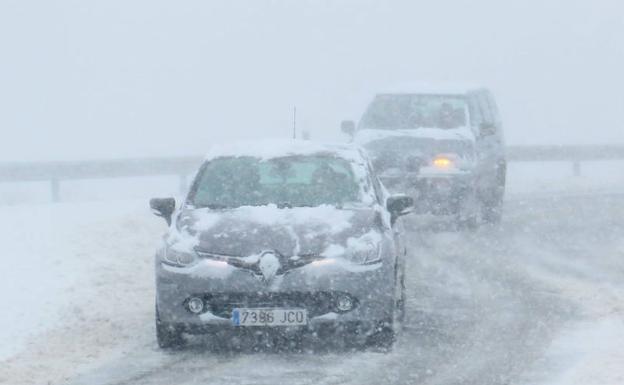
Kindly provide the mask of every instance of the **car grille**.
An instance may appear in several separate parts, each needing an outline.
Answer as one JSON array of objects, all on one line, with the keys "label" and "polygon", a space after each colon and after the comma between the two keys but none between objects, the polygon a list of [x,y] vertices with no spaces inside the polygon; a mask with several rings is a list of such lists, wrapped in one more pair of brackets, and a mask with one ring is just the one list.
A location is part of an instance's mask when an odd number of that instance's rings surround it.
[{"label": "car grille", "polygon": [[305,308],[311,317],[322,315],[330,312],[335,311],[336,298],[341,295],[345,295],[347,293],[337,292],[317,292],[309,293],[292,292],[288,293],[234,293],[208,294],[204,295],[204,300],[207,306],[207,310],[218,317],[230,318],[233,308]]}]

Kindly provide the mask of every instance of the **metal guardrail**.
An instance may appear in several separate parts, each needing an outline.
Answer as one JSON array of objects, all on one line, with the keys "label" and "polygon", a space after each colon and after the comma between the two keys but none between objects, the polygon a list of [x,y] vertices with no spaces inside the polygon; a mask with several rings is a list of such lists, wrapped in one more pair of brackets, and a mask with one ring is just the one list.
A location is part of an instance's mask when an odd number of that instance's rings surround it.
[{"label": "metal guardrail", "polygon": [[143,176],[187,174],[195,170],[202,161],[202,157],[173,157],[171,158],[152,158],[85,161],[55,162],[22,162],[0,163],[0,182],[33,181],[56,179],[70,180]]},{"label": "metal guardrail", "polygon": [[507,157],[508,161],[563,161],[580,162],[602,160],[615,160],[624,159],[624,145],[589,145],[585,146],[507,146]]},{"label": "metal guardrail", "polygon": [[572,171],[575,176],[581,176],[581,162],[607,160],[620,160],[624,159],[624,145],[589,145],[579,146],[561,145],[555,146],[542,145],[540,146],[508,146],[506,151],[508,162],[520,161],[521,162],[539,162],[568,161],[572,162]]},{"label": "metal guardrail", "polygon": [[203,157],[173,157],[169,158],[153,158],[83,161],[53,162],[20,162],[0,163],[0,182],[50,181],[52,201],[60,201],[60,182],[64,180],[97,179],[166,175],[177,175],[180,179],[180,191],[184,190],[187,185],[187,176],[195,171],[202,162]]},{"label": "metal guardrail", "polygon": [[[60,162],[18,162],[0,163],[0,182],[50,181],[52,201],[60,201],[60,182],[66,180],[118,178],[127,177],[178,175],[181,191],[187,187],[187,176],[195,172],[202,161],[203,157],[192,156],[184,157],[127,159],[92,161]],[[571,162],[574,175],[581,175],[581,162],[604,160],[624,160],[624,145],[606,145],[604,146],[508,146],[507,151],[507,158],[509,162],[533,162],[564,161]]]}]

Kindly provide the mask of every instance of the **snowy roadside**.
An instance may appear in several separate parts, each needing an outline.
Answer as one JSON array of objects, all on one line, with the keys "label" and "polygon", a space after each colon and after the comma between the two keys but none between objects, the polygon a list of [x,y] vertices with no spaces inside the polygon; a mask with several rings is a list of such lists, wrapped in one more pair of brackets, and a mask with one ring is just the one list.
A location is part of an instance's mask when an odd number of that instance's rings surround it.
[{"label": "snowy roadside", "polygon": [[1,230],[4,235],[5,261],[12,268],[3,270],[0,282],[0,297],[4,314],[0,322],[0,383],[56,384],[75,374],[77,369],[85,368],[110,354],[117,355],[122,354],[118,347],[128,348],[138,341],[152,341],[151,319],[143,319],[152,312],[153,301],[145,302],[145,298],[152,298],[152,258],[155,245],[154,234],[164,231],[164,224],[151,215],[144,201],[101,203],[70,203],[47,205],[2,207],[0,213],[5,219]]},{"label": "snowy roadside", "polygon": [[[624,237],[624,208],[621,197],[602,197],[564,200],[551,198],[552,205],[541,205],[543,210],[531,226],[540,230],[526,229],[515,241],[518,246],[527,248],[525,266],[531,276],[557,290],[560,296],[576,304],[580,314],[562,328],[545,353],[526,374],[521,383],[544,385],[616,385],[624,383]],[[527,203],[519,203],[521,209],[524,204],[527,210],[531,209]],[[579,234],[579,237],[566,237],[566,234]],[[600,204],[595,204],[594,199],[600,200]],[[566,222],[559,218],[570,218]]]},{"label": "snowy roadside", "polygon": [[[121,361],[134,371],[149,371],[172,363],[172,357],[157,351],[153,334],[153,279],[152,258],[159,235],[165,230],[163,221],[151,216],[145,201],[133,201],[0,207],[0,213],[5,219],[0,228],[4,238],[5,252],[4,261],[12,266],[3,270],[0,282],[0,303],[5,314],[0,320],[0,384],[59,384],[110,363],[119,370]],[[504,234],[503,245],[522,252],[516,253],[526,259],[518,262],[536,280],[557,289],[558,295],[574,301],[581,310],[581,317],[568,323],[552,342],[545,355],[535,363],[519,384],[621,384],[624,365],[624,330],[622,308],[624,301],[624,243],[620,236],[624,231],[622,197],[601,196],[596,203],[591,198],[549,197],[547,193],[537,201],[531,196],[512,190],[509,195],[528,198],[510,200],[505,225],[510,234]],[[138,362],[125,362],[132,352],[141,352]],[[568,192],[584,195],[588,190],[570,188]],[[532,192],[541,193],[536,185]],[[123,374],[123,364],[117,374]]]},{"label": "snowy roadside", "polygon": [[508,164],[507,192],[506,196],[507,200],[519,200],[531,198],[540,198],[613,194],[624,194],[624,161],[589,161],[581,164],[581,175],[573,177],[572,162],[512,162]]}]

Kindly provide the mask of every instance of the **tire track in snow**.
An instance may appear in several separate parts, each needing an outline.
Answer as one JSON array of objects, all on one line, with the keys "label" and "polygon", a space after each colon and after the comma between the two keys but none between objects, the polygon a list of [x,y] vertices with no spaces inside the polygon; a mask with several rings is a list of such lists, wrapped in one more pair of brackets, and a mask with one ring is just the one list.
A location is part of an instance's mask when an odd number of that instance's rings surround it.
[{"label": "tire track in snow", "polygon": [[407,326],[394,350],[387,354],[368,351],[360,352],[307,354],[265,352],[216,355],[207,349],[196,348],[178,353],[174,364],[148,373],[119,384],[166,384],[174,382],[181,384],[207,383],[216,384],[252,384],[256,385],[288,382],[294,384],[375,384],[379,383],[470,384],[495,384],[510,383],[535,361],[545,349],[558,325],[571,315],[571,307],[558,297],[553,289],[531,279],[522,266],[526,245],[519,249],[516,238],[522,227],[515,219],[499,228],[484,228],[475,233],[438,233],[420,230],[411,234],[412,258],[407,282],[409,294]]},{"label": "tire track in snow", "polygon": [[[592,197],[538,198],[515,199],[508,202],[505,220],[501,228],[484,228],[472,233],[432,232],[416,222],[417,231],[410,233],[412,257],[408,266],[408,316],[406,327],[393,351],[386,354],[373,351],[357,352],[324,351],[315,354],[266,351],[251,353],[215,354],[205,345],[194,345],[184,351],[163,352],[156,349],[153,333],[151,306],[108,308],[104,311],[119,311],[114,317],[118,329],[142,328],[130,340],[110,334],[107,349],[113,349],[109,356],[98,353],[77,362],[76,368],[65,368],[73,379],[54,383],[85,384],[190,384],[199,383],[222,384],[376,384],[380,383],[463,384],[502,384],[523,383],[524,373],[531,370],[564,323],[579,319],[579,302],[563,296],[561,286],[551,278],[582,274],[585,270],[564,269],[568,257],[588,264],[587,254],[599,243],[603,244],[602,254],[622,252],[622,242],[613,247],[611,238],[621,229],[621,217],[605,215],[610,206],[624,204],[623,196],[615,194],[596,200]],[[131,295],[133,302],[151,304],[153,292],[145,287],[150,274],[141,274],[141,281],[134,284],[124,275],[123,290],[132,291],[135,286],[141,289]],[[594,269],[608,279],[615,279],[620,265],[614,259],[595,264]],[[114,275],[104,274],[99,282],[101,293],[115,286]],[[150,257],[134,262],[151,273]],[[141,234],[138,250],[146,250],[148,234]],[[600,229],[611,228],[613,232],[601,237]],[[132,249],[132,239],[124,240],[123,247]],[[108,265],[110,271],[121,268],[124,264]],[[45,365],[46,358],[44,354],[35,356]],[[94,333],[98,330],[86,330],[76,336]],[[0,379],[13,384],[12,377]],[[64,331],[60,334],[71,338],[71,333]],[[68,342],[70,347],[83,341]],[[89,346],[81,350],[89,355]]]}]

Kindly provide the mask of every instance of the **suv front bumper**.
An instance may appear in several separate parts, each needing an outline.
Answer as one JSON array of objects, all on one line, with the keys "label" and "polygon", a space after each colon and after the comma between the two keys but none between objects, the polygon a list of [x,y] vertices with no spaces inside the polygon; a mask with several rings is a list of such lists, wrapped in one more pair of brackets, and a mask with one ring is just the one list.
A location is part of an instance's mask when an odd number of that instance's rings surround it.
[{"label": "suv front bumper", "polygon": [[406,173],[400,176],[396,176],[388,177],[382,176],[381,179],[385,186],[393,193],[404,193],[413,197],[415,202],[414,213],[419,214],[448,215],[454,215],[458,213],[462,203],[470,194],[474,192],[475,180],[474,174],[470,172],[457,172],[455,173]]}]

